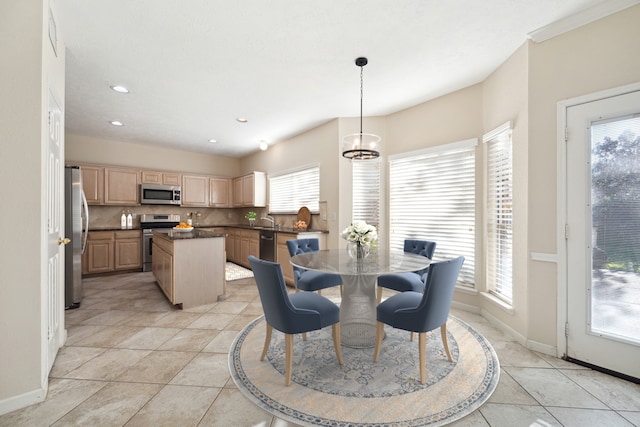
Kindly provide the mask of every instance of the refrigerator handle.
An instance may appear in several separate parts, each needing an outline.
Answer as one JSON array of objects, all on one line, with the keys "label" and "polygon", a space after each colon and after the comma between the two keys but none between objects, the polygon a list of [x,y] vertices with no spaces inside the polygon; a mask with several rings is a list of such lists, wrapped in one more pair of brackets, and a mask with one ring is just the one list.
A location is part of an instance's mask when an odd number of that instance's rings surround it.
[{"label": "refrigerator handle", "polygon": [[84,237],[82,247],[81,254],[84,254],[87,244],[88,235],[89,221],[89,215],[87,199],[83,190],[81,190],[81,196],[83,205],[83,209],[84,225],[84,231],[83,229]]}]

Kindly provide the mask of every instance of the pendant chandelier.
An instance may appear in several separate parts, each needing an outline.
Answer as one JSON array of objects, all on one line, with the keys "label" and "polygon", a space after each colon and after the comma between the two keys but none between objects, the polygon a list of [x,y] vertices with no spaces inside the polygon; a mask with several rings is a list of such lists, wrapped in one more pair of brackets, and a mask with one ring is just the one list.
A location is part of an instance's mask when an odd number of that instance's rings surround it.
[{"label": "pendant chandelier", "polygon": [[362,126],[363,116],[362,112],[363,100],[363,68],[368,62],[367,58],[363,57],[359,57],[355,61],[356,66],[360,67],[360,132],[355,134],[347,135],[342,138],[342,154],[344,158],[355,160],[365,160],[378,158],[381,155],[379,151],[381,138],[377,135],[368,133],[363,133]]}]

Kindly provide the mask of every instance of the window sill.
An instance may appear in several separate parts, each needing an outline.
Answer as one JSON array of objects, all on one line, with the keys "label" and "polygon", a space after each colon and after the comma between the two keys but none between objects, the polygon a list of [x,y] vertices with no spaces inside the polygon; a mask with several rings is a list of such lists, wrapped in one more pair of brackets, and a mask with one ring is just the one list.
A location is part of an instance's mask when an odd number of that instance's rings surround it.
[{"label": "window sill", "polygon": [[513,306],[500,299],[489,293],[485,292],[480,292],[480,294],[483,298],[499,308],[505,312],[511,315],[515,315],[515,309],[514,311]]},{"label": "window sill", "polygon": [[476,289],[468,287],[462,286],[456,286],[455,289],[456,292],[459,292],[464,294],[473,295],[475,296],[476,295],[479,293]]}]

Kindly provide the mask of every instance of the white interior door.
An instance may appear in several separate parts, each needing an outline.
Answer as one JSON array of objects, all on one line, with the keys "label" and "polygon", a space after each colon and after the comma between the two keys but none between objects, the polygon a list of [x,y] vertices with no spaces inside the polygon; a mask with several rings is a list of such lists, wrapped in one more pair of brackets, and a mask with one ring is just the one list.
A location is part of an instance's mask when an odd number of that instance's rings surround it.
[{"label": "white interior door", "polygon": [[63,176],[64,170],[62,162],[62,114],[61,110],[51,92],[49,98],[48,128],[47,169],[47,230],[48,244],[46,306],[46,330],[47,350],[46,371],[49,372],[55,359],[56,354],[62,343],[61,335],[64,311],[64,237],[63,216],[64,180]]},{"label": "white interior door", "polygon": [[567,318],[568,322],[567,353],[568,357],[640,379],[640,264],[640,90],[568,107],[566,120],[568,140],[566,145],[567,197]]}]

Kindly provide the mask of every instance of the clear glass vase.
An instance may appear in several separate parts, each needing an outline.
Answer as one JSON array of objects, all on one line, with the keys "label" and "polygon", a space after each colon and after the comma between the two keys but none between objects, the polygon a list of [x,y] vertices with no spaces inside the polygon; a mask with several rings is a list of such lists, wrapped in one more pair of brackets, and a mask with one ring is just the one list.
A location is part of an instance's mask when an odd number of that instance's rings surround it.
[{"label": "clear glass vase", "polygon": [[354,259],[359,260],[366,258],[370,252],[370,246],[357,243],[358,242],[348,242],[347,247],[347,251],[350,257]]}]

